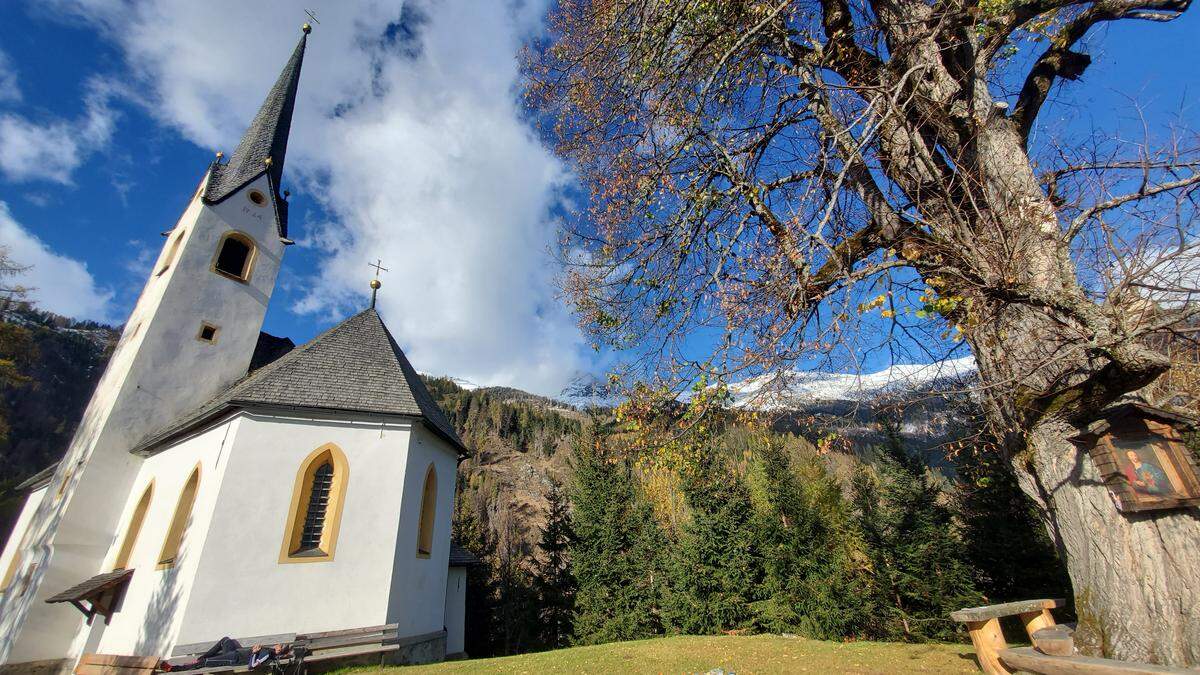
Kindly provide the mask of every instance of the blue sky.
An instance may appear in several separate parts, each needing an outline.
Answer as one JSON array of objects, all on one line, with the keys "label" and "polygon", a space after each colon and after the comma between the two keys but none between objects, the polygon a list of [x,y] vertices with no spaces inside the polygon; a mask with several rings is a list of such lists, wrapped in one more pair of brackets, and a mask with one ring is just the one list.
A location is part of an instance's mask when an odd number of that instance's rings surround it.
[{"label": "blue sky", "polygon": [[[369,259],[384,258],[381,312],[419,369],[553,394],[575,374],[598,367],[552,285],[555,220],[571,191],[570,173],[531,133],[519,107],[517,50],[541,29],[546,6],[537,0],[516,5],[449,0],[418,6],[383,0],[343,3],[211,1],[11,0],[0,5],[0,198],[0,240],[38,260],[29,280],[46,309],[120,324],[131,308],[162,242],[160,233],[173,225],[216,149],[230,151],[296,42],[307,5],[320,16],[307,55],[284,181],[292,191],[291,228],[300,245],[289,249],[264,330],[301,342],[366,303]],[[1168,25],[1129,23],[1097,32],[1091,39],[1094,64],[1083,80],[1059,92],[1043,123],[1082,132],[1095,127],[1110,132],[1135,122],[1130,96],[1142,103],[1153,126],[1177,117],[1195,120],[1200,81],[1200,16],[1194,13]],[[878,354],[867,368],[886,365]]]}]

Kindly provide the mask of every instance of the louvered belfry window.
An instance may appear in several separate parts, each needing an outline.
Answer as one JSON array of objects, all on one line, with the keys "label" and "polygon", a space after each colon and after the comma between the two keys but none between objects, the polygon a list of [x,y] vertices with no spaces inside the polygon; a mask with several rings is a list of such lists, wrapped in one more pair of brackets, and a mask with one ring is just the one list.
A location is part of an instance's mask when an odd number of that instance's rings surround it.
[{"label": "louvered belfry window", "polygon": [[313,480],[300,541],[299,552],[319,550],[322,542],[327,512],[333,483],[334,471],[333,464],[327,460],[317,468],[313,475]]}]

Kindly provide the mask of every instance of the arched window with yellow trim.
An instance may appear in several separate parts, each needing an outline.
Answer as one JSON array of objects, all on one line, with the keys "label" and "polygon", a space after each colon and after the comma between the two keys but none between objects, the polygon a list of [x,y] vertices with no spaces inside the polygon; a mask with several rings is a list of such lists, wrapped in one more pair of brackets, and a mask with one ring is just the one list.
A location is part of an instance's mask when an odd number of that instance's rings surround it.
[{"label": "arched window with yellow trim", "polygon": [[222,275],[241,282],[247,282],[250,278],[252,267],[255,259],[256,247],[253,240],[247,234],[231,231],[224,234],[218,246],[216,255],[213,262],[213,271]]},{"label": "arched window with yellow trim", "polygon": [[417,555],[421,557],[430,557],[432,549],[436,512],[437,486],[437,474],[434,466],[431,462],[428,468],[425,477],[422,493],[418,538]]},{"label": "arched window with yellow trim", "polygon": [[153,480],[146,487],[133,512],[127,526],[123,540],[113,567],[114,570],[123,569],[127,567],[151,501],[153,490]]},{"label": "arched window with yellow trim", "polygon": [[177,560],[185,531],[195,502],[200,476],[200,466],[197,465],[186,482],[181,493],[159,556],[157,568],[161,569],[173,567]]},{"label": "arched window with yellow trim", "polygon": [[186,233],[185,229],[179,228],[171,238],[166,255],[163,257],[162,264],[156,272],[155,276],[162,276],[171,266],[175,260],[181,243]]},{"label": "arched window with yellow trim", "polygon": [[315,562],[331,560],[334,556],[348,477],[348,463],[344,454],[335,444],[328,443],[311,452],[301,464],[297,473],[279,562]]}]

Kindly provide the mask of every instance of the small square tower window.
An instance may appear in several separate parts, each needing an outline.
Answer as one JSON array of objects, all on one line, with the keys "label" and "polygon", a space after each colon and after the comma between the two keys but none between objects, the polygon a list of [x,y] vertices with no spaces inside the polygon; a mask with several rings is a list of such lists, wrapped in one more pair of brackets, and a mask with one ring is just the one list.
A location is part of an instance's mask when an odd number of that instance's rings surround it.
[{"label": "small square tower window", "polygon": [[202,323],[198,336],[198,339],[205,342],[215,343],[218,331],[217,327],[207,323]]}]

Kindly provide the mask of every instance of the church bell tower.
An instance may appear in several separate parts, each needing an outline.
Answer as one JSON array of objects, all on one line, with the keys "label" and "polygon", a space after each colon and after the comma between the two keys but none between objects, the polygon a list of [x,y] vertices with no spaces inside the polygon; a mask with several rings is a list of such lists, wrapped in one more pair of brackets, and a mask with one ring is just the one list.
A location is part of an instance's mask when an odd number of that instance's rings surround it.
[{"label": "church bell tower", "polygon": [[226,158],[218,152],[176,225],[166,235],[164,246],[74,436],[28,526],[8,543],[23,580],[0,596],[0,665],[59,659],[79,652],[82,615],[67,604],[46,605],[44,599],[101,572],[117,531],[117,522],[141,460],[129,452],[138,442],[206,402],[247,373],[286,247],[292,243],[288,238],[288,204],[280,185],[309,27],[306,23],[298,44],[234,152]]}]

